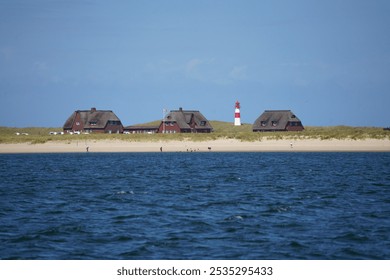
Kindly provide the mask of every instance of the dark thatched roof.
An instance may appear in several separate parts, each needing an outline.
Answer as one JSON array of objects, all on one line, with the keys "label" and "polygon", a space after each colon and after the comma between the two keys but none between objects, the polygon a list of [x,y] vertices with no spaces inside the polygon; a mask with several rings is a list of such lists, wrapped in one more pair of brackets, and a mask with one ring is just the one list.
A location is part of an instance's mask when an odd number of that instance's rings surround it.
[{"label": "dark thatched roof", "polygon": [[253,125],[253,131],[282,131],[287,130],[287,125],[295,125],[303,128],[301,122],[297,116],[293,112],[289,110],[267,110],[257,118]]},{"label": "dark thatched roof", "polygon": [[120,124],[120,119],[110,110],[96,110],[94,107],[90,110],[78,110],[73,113],[67,120],[64,125],[64,129],[72,129],[75,120],[78,113],[80,120],[83,124],[84,129],[104,129],[109,121],[115,122]]},{"label": "dark thatched roof", "polygon": [[172,110],[165,116],[164,121],[169,121],[176,122],[181,129],[192,129],[213,130],[213,129],[210,123],[204,116],[200,111],[194,110],[182,110],[181,108],[178,110]]}]

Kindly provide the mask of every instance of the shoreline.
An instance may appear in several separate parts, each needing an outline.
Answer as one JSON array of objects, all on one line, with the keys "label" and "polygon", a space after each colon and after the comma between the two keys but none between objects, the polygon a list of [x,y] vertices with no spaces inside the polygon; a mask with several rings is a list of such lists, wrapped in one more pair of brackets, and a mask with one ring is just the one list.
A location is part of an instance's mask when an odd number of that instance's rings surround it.
[{"label": "shoreline", "polygon": [[244,142],[234,139],[217,139],[219,140],[206,141],[202,142],[190,141],[129,142],[128,141],[112,140],[72,141],[71,142],[57,141],[50,141],[43,144],[20,143],[14,144],[0,144],[0,154],[35,153],[73,153],[90,152],[110,153],[113,152],[211,152],[390,152],[390,140],[386,139],[382,140],[376,139],[354,140],[341,140],[333,139],[329,140],[311,139],[305,139],[293,140],[289,139],[275,140],[265,140],[253,142]]}]

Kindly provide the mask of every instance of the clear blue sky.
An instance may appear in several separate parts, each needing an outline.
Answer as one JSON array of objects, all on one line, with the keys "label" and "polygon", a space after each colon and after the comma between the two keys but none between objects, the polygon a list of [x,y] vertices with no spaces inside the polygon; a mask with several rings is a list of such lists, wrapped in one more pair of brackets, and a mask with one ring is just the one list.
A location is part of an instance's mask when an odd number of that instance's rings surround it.
[{"label": "clear blue sky", "polygon": [[199,109],[209,120],[234,121],[234,101],[240,100],[242,123],[252,123],[265,109],[291,109],[307,125],[390,126],[390,0],[329,0],[325,1],[303,0],[284,0],[187,0],[117,0],[113,1],[73,0],[0,0],[0,126],[61,126],[74,110],[92,108],[113,110],[125,125],[144,123],[162,118],[163,109]]}]

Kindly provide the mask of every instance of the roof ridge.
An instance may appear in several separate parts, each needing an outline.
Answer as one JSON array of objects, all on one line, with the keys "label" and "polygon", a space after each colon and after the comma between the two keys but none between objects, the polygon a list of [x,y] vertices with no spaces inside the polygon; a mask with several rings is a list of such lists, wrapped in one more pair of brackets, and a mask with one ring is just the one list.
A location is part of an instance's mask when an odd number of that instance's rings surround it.
[{"label": "roof ridge", "polygon": [[172,110],[169,112],[201,112],[198,110]]},{"label": "roof ridge", "polygon": [[88,110],[76,110],[76,112],[100,112],[98,111],[103,112],[112,112],[112,110],[94,110],[96,111]]}]

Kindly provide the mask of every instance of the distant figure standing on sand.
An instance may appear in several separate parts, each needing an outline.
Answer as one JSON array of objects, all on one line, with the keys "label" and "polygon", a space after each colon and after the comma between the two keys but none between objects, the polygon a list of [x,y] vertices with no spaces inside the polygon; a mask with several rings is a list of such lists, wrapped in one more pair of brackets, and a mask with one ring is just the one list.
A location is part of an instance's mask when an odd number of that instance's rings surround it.
[{"label": "distant figure standing on sand", "polygon": [[86,152],[89,152],[89,146],[86,147]]},{"label": "distant figure standing on sand", "polygon": [[293,148],[293,144],[294,143],[290,142],[290,147]]},{"label": "distant figure standing on sand", "polygon": [[162,147],[160,147],[160,152],[162,152]]}]

